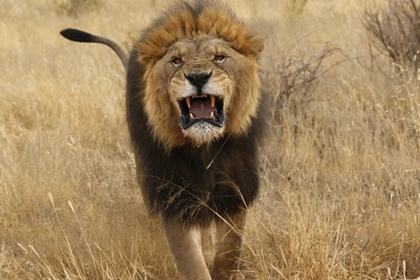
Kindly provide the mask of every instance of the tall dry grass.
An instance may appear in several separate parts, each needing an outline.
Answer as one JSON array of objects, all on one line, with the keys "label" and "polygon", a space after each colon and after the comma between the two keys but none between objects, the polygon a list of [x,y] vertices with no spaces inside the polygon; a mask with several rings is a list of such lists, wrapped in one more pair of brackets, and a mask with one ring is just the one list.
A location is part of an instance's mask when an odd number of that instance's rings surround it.
[{"label": "tall dry grass", "polygon": [[[263,63],[269,91],[275,95],[281,87],[280,68],[283,57],[300,59],[318,54],[326,40],[343,51],[323,62],[326,68],[346,59],[316,80],[315,87],[305,94],[298,91],[282,102],[278,122],[270,121],[270,133],[263,149],[261,176],[263,185],[259,200],[249,211],[241,270],[245,279],[414,279],[420,276],[420,193],[419,189],[420,169],[420,102],[417,81],[401,65],[399,73],[371,71],[366,34],[360,21],[361,1],[308,0],[296,17],[285,16],[293,2],[267,1],[262,4],[249,0],[244,4],[239,0],[231,3],[239,15],[253,21],[269,34]],[[0,279],[176,279],[176,270],[161,231],[159,219],[148,218],[135,178],[133,156],[130,149],[124,116],[124,74],[118,58],[105,47],[69,43],[57,34],[63,28],[72,26],[108,36],[127,46],[150,21],[160,8],[160,1],[128,1],[123,5],[103,0],[101,8],[70,16],[58,12],[52,0],[24,0],[19,2],[2,0],[0,7],[0,135]],[[383,61],[384,69],[391,62]]]}]

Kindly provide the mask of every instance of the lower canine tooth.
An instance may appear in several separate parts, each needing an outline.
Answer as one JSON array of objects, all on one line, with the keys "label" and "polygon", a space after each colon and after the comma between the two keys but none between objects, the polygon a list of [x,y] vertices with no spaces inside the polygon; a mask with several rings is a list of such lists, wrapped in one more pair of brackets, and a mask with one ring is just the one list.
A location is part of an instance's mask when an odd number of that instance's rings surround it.
[{"label": "lower canine tooth", "polygon": [[213,119],[214,117],[214,112],[211,112],[210,114],[210,118]]},{"label": "lower canine tooth", "polygon": [[190,119],[195,119],[194,115],[191,113],[190,114]]}]

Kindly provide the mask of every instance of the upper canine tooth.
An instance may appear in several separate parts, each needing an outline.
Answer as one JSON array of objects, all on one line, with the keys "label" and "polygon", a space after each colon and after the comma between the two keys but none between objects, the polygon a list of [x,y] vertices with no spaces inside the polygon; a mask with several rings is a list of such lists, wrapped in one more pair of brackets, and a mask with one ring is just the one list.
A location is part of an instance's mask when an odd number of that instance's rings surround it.
[{"label": "upper canine tooth", "polygon": [[191,97],[187,97],[185,98],[188,108],[191,108]]},{"label": "upper canine tooth", "polygon": [[210,95],[211,103],[211,107],[214,107],[215,105],[215,99],[216,99],[214,95]]}]

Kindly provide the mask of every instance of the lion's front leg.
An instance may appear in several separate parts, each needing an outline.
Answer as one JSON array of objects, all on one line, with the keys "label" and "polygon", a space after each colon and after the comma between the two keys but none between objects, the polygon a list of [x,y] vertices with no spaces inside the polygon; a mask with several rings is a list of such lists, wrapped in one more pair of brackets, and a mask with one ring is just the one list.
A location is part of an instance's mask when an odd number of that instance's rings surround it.
[{"label": "lion's front leg", "polygon": [[171,251],[175,261],[180,279],[183,280],[210,280],[211,278],[204,259],[201,248],[200,233],[199,229],[185,227],[183,222],[176,220],[167,221],[164,225],[165,234]]},{"label": "lion's front leg", "polygon": [[238,263],[242,242],[242,235],[245,224],[246,213],[244,210],[239,213],[229,217],[225,217],[225,221],[218,221],[217,226],[217,249],[212,268],[211,275],[213,280],[222,280],[237,279],[236,272],[238,269]]}]

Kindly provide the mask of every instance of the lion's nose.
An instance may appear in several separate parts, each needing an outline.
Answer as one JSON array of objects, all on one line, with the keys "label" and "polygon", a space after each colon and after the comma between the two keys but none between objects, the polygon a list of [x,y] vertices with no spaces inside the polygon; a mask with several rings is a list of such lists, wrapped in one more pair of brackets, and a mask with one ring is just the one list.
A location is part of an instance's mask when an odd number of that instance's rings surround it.
[{"label": "lion's nose", "polygon": [[184,74],[186,78],[187,79],[188,79],[191,84],[195,86],[199,89],[208,81],[212,74],[212,72],[208,72],[210,73],[200,73],[188,74]]}]

